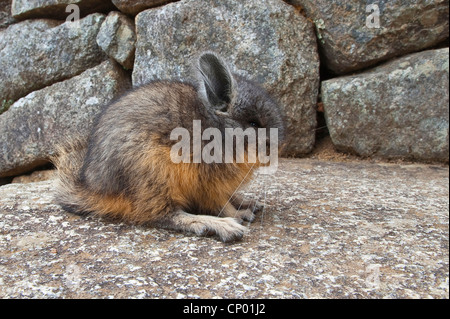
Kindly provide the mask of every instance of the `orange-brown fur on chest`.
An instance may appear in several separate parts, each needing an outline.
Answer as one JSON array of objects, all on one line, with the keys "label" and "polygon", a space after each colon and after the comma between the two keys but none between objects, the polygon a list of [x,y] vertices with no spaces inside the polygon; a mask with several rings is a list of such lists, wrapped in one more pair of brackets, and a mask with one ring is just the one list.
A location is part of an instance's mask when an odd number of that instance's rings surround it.
[{"label": "orange-brown fur on chest", "polygon": [[170,154],[170,148],[158,146],[149,149],[148,154],[142,158],[147,163],[141,163],[140,167],[146,167],[152,171],[153,175],[163,179],[168,196],[174,205],[185,209],[193,207],[197,207],[203,211],[219,212],[237,189],[250,181],[253,175],[253,171],[256,165],[247,163],[237,164],[233,163],[229,164],[182,163],[175,163],[171,161]]},{"label": "orange-brown fur on chest", "polygon": [[217,168],[208,167],[210,164],[179,163],[179,164],[172,163],[167,167],[168,187],[171,191],[172,201],[183,208],[196,207],[200,208],[203,212],[208,211],[212,213],[220,211],[239,187],[246,184],[252,178],[252,165],[248,164],[226,164],[231,166],[223,169],[220,173],[221,168]]}]

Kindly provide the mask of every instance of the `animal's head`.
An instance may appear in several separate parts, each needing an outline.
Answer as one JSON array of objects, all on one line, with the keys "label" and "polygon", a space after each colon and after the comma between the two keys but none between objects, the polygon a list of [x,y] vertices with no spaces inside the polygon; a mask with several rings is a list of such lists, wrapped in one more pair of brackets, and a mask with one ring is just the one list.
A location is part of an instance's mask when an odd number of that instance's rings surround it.
[{"label": "animal's head", "polygon": [[210,52],[205,52],[198,58],[196,67],[198,72],[197,79],[198,94],[200,99],[211,115],[226,128],[242,128],[244,131],[248,128],[254,128],[257,133],[261,127],[267,130],[267,146],[269,146],[269,129],[277,129],[278,135],[277,145],[281,145],[284,139],[285,133],[284,119],[280,108],[273,98],[261,87],[257,84],[241,76],[232,73],[229,67],[221,57],[214,53]]}]

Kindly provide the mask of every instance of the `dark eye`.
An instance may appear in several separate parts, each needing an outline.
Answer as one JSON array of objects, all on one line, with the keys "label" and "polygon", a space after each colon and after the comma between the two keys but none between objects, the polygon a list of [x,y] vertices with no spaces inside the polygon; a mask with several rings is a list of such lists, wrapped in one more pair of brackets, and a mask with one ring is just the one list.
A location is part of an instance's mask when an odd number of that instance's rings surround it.
[{"label": "dark eye", "polygon": [[256,120],[251,120],[253,121],[249,121],[250,126],[257,128],[257,127],[261,127],[260,123]]}]

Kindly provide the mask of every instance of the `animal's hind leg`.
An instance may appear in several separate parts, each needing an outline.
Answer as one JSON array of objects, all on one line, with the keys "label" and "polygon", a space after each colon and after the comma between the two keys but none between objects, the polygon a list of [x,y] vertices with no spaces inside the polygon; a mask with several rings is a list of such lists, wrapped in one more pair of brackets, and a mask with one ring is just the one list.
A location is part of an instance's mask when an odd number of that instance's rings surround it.
[{"label": "animal's hind leg", "polygon": [[217,234],[223,242],[227,242],[241,239],[247,228],[239,224],[237,219],[229,217],[222,218],[220,217],[205,215],[198,215],[190,214],[180,209],[166,216],[157,224],[163,227],[176,230],[192,232],[200,236],[205,235],[211,232]]}]

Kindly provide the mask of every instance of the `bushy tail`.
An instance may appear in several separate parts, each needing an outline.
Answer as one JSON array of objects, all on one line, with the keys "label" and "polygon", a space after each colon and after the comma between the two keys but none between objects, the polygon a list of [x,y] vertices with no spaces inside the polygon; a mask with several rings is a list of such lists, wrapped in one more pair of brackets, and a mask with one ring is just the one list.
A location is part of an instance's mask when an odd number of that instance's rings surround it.
[{"label": "bushy tail", "polygon": [[87,214],[84,198],[85,198],[85,190],[82,185],[80,179],[80,173],[87,150],[87,140],[84,138],[78,137],[62,143],[57,147],[55,156],[51,160],[57,169],[57,175],[58,179],[55,196],[56,201],[67,211],[78,214]]}]

